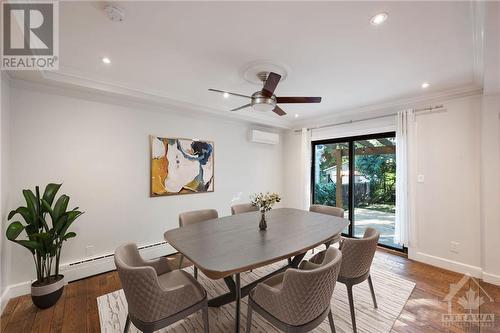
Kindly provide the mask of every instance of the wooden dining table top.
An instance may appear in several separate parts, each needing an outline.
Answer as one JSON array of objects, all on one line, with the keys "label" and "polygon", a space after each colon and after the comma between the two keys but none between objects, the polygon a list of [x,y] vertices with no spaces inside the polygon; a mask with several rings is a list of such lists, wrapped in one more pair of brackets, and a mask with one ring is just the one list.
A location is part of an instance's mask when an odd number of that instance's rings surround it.
[{"label": "wooden dining table top", "polygon": [[278,208],[266,213],[267,230],[261,232],[258,227],[261,217],[260,212],[252,212],[213,219],[171,230],[165,232],[164,237],[167,242],[191,261],[209,278],[218,279],[259,267],[303,253],[312,248],[324,243],[341,232],[350,222],[346,219],[308,211],[290,208]]}]

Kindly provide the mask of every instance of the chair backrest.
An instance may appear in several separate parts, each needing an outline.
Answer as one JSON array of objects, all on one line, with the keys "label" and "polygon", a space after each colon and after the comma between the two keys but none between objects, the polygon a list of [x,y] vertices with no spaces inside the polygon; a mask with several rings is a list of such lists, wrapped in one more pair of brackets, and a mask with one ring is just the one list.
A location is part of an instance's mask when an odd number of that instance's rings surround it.
[{"label": "chair backrest", "polygon": [[311,321],[316,318],[329,307],[340,269],[342,260],[342,253],[337,249],[333,247],[329,247],[326,251],[323,261],[317,269],[308,270],[288,269],[285,274],[281,291],[286,306],[282,307],[280,317],[286,322],[292,325],[301,325]]},{"label": "chair backrest", "polygon": [[315,204],[310,206],[309,211],[313,212],[330,215],[343,218],[344,216],[344,209],[336,207]]},{"label": "chair backrest", "polygon": [[359,239],[351,238],[346,238],[341,242],[340,249],[343,255],[343,260],[340,273],[339,275],[344,278],[357,278],[369,273],[380,235],[379,231],[373,228],[366,228],[363,238]]},{"label": "chair backrest", "polygon": [[246,203],[242,204],[238,204],[231,206],[231,211],[232,215],[235,215],[250,212],[257,211],[259,210],[258,207],[254,206],[250,203]]},{"label": "chair backrest", "polygon": [[117,248],[115,252],[114,259],[118,274],[127,300],[129,312],[136,318],[146,322],[157,320],[153,315],[154,309],[151,308],[151,300],[158,294],[159,286],[156,271],[151,267],[139,265],[143,262],[135,243],[127,243]]},{"label": "chair backrest", "polygon": [[186,212],[179,214],[179,226],[181,227],[200,222],[212,219],[214,219],[218,218],[218,213],[216,210],[212,209],[206,209],[204,210],[199,210]]}]

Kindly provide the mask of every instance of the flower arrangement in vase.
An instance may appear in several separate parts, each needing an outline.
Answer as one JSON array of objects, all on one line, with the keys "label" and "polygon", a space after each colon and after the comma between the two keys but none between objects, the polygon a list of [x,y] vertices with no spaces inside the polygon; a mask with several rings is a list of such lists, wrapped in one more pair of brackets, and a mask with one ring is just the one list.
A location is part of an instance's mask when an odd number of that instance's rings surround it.
[{"label": "flower arrangement in vase", "polygon": [[270,211],[275,203],[279,203],[281,201],[281,197],[276,193],[271,193],[267,192],[266,194],[262,193],[254,194],[251,198],[251,204],[256,207],[258,207],[261,213],[261,219],[259,225],[260,230],[267,230],[266,212]]}]

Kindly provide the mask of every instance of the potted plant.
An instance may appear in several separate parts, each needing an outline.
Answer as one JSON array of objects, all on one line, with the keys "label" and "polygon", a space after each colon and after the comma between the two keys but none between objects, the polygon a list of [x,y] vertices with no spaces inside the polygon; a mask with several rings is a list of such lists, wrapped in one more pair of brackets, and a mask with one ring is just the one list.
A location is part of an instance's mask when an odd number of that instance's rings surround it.
[{"label": "potted plant", "polygon": [[251,205],[258,207],[261,213],[261,219],[259,225],[260,230],[267,230],[266,212],[270,211],[275,203],[279,203],[281,201],[281,197],[276,193],[270,193],[268,192],[264,194],[260,193],[256,194],[251,197]]},{"label": "potted plant", "polygon": [[[56,303],[62,294],[64,285],[64,276],[59,274],[60,257],[63,243],[77,235],[73,232],[68,232],[69,227],[82,213],[76,208],[68,211],[69,196],[63,194],[53,203],[56,195],[62,184],[47,184],[42,197],[40,197],[39,186],[35,187],[35,194],[30,190],[22,190],[26,205],[9,212],[8,221],[18,214],[24,220],[25,224],[18,221],[11,222],[6,231],[6,238],[28,249],[33,256],[37,277],[31,286],[32,301],[37,307],[42,309],[50,307]],[[24,230],[27,237],[23,239],[18,239]],[[50,225],[48,220],[50,216]]]}]

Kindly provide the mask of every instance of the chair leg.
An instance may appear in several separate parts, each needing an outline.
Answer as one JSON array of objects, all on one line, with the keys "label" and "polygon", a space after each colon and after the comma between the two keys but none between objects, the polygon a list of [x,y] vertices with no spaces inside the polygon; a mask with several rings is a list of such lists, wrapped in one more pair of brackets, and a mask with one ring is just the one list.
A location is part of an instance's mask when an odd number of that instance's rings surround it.
[{"label": "chair leg", "polygon": [[182,269],[182,267],[184,256],[181,254],[179,262],[179,267],[177,268]]},{"label": "chair leg", "polygon": [[197,281],[198,277],[198,269],[195,265],[194,270],[194,277]]},{"label": "chair leg", "polygon": [[378,308],[378,307],[375,294],[373,285],[372,280],[370,274],[368,277],[368,281],[372,297],[375,310],[376,309]]},{"label": "chair leg", "polygon": [[126,321],[124,329],[124,331],[122,332],[126,333],[128,332],[130,325],[130,318],[128,314],[127,315]]},{"label": "chair leg", "polygon": [[336,333],[336,331],[333,317],[331,309],[330,310],[328,314],[328,317],[331,330],[332,333]]},{"label": "chair leg", "polygon": [[247,319],[246,332],[247,333],[249,333],[251,329],[252,319],[252,309],[250,301],[248,303]]},{"label": "chair leg", "polygon": [[206,302],[202,310],[202,314],[204,325],[204,333],[209,333],[209,323],[208,306]]},{"label": "chair leg", "polygon": [[352,286],[348,285],[347,284],[347,289],[349,302],[351,317],[353,332],[356,333],[357,333],[356,323],[355,312],[353,296],[352,290]]}]

